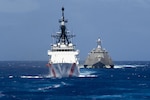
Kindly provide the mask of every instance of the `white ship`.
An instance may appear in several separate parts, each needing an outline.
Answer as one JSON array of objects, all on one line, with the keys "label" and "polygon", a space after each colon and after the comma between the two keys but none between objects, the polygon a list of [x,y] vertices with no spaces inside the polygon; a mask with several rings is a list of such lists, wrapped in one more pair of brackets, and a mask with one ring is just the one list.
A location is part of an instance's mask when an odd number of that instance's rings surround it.
[{"label": "white ship", "polygon": [[70,33],[67,29],[65,24],[67,23],[67,20],[65,20],[64,15],[64,7],[62,7],[62,16],[60,20],[59,19],[60,27],[60,32],[58,32],[54,35],[51,36],[55,39],[56,43],[52,44],[51,46],[51,50],[48,50],[48,56],[50,56],[50,58],[48,64],[50,77],[78,77],[80,72],[79,73],[79,68],[78,66],[79,62],[77,57],[79,53],[79,52],[80,51],[75,49],[75,45],[73,43],[72,45],[71,37],[72,39],[75,35],[68,34]]}]

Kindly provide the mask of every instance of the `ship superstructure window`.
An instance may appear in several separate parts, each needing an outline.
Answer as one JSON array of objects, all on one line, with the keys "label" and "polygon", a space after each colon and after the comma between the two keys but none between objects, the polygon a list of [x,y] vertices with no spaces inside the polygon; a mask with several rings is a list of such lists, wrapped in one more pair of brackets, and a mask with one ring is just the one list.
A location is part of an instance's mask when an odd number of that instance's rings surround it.
[{"label": "ship superstructure window", "polygon": [[54,49],[56,50],[51,50],[54,51],[76,51],[73,49]]}]

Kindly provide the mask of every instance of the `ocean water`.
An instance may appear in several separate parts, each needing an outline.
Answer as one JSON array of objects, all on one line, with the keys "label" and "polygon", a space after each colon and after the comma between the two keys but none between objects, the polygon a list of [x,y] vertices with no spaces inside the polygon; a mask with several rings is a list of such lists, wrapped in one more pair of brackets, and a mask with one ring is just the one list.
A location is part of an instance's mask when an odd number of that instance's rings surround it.
[{"label": "ocean water", "polygon": [[115,64],[115,68],[113,69],[88,69],[82,68],[80,69],[80,73],[81,73],[79,77],[59,78],[50,78],[48,74],[48,68],[45,66],[47,62],[43,61],[1,61],[0,64],[0,100],[150,100],[150,62],[148,61],[116,61]]}]

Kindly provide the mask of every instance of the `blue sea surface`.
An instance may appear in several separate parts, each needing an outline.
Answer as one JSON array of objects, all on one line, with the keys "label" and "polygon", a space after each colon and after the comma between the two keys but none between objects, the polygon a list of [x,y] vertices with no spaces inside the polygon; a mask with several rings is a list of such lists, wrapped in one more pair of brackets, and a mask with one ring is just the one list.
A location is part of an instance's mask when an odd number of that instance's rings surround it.
[{"label": "blue sea surface", "polygon": [[82,68],[80,69],[80,73],[81,73],[79,77],[59,78],[50,78],[48,74],[49,74],[49,72],[48,67],[45,66],[47,62],[43,61],[1,61],[0,64],[0,100],[63,100],[118,100],[150,100],[150,62],[148,61],[116,61],[115,64],[115,68],[113,69],[88,69]]}]

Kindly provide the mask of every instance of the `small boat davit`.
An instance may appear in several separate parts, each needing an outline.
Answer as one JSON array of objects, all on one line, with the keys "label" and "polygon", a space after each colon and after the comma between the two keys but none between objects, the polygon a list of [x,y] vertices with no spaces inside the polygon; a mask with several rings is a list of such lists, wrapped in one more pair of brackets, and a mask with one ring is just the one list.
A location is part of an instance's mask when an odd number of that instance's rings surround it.
[{"label": "small boat davit", "polygon": [[86,68],[113,68],[114,66],[114,65],[111,58],[108,54],[108,52],[104,49],[103,49],[101,45],[101,41],[100,38],[98,38],[97,43],[97,48],[95,48],[92,50],[91,51],[85,61],[84,66]]},{"label": "small boat davit", "polygon": [[79,62],[77,57],[79,53],[79,52],[80,51],[75,49],[75,45],[72,42],[71,38],[72,38],[76,35],[68,34],[71,33],[67,30],[66,26],[67,20],[65,20],[64,15],[64,7],[62,7],[62,16],[60,20],[59,19],[60,26],[60,30],[58,33],[57,31],[55,35],[52,35],[52,36],[55,40],[55,44],[54,42],[51,46],[51,50],[48,50],[48,56],[50,56],[49,63],[48,61],[49,73],[50,77],[78,77],[80,72],[79,71],[79,66],[78,68]]}]

